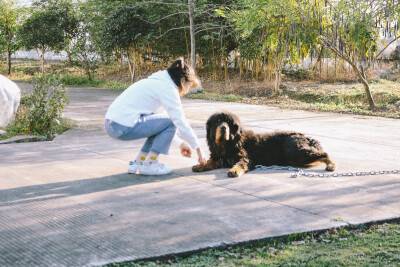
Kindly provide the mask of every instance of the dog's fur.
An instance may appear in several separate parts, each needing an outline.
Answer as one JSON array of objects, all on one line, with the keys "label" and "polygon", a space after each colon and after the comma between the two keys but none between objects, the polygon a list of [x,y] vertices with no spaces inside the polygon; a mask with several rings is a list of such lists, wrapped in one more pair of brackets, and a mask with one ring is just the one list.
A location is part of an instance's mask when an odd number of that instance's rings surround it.
[{"label": "dog's fur", "polygon": [[316,162],[322,162],[326,164],[326,171],[334,171],[335,165],[324,151],[318,141],[306,136],[302,133],[286,131],[279,131],[271,133],[257,134],[251,131],[242,129],[241,122],[237,116],[228,112],[221,112],[213,115],[209,118],[206,125],[208,146],[211,154],[209,159],[205,165],[198,164],[191,169],[195,172],[200,172],[220,168],[230,168],[227,174],[230,177],[238,177],[247,171],[254,169],[256,165],[261,165],[268,166],[275,165],[304,167]]}]

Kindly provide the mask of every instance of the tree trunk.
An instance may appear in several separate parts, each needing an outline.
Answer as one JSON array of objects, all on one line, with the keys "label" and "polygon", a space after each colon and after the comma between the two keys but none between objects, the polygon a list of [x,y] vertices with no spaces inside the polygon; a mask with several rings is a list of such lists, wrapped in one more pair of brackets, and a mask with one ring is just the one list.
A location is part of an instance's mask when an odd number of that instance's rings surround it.
[{"label": "tree trunk", "polygon": [[276,69],[275,72],[275,87],[274,94],[277,95],[279,94],[279,90],[281,77],[281,71],[278,69]]},{"label": "tree trunk", "polygon": [[89,81],[92,81],[93,77],[92,79],[92,75],[90,69],[90,64],[88,60],[85,62],[86,75],[87,74]]},{"label": "tree trunk", "polygon": [[136,52],[135,63],[134,61],[137,71],[139,79],[142,75],[141,57],[140,50],[138,46],[136,46]]},{"label": "tree trunk", "polygon": [[8,70],[7,72],[9,76],[11,73],[11,63],[12,65],[11,59],[11,55],[12,53],[10,49],[8,49],[7,54]]},{"label": "tree trunk", "polygon": [[189,19],[190,32],[191,48],[190,61],[191,67],[194,71],[196,62],[195,42],[194,25],[194,7],[193,0],[188,0]]},{"label": "tree trunk", "polygon": [[[133,83],[134,82],[135,70],[131,63],[129,53],[130,55],[130,51],[128,49],[126,52],[128,66],[131,78],[131,82]],[[134,56],[135,52],[134,50],[132,54],[133,54]]]},{"label": "tree trunk", "polygon": [[376,107],[372,94],[370,90],[370,87],[365,74],[363,70],[358,68],[357,67],[354,63],[345,59],[351,66],[356,74],[363,85],[365,90],[369,106],[371,109],[375,109]]},{"label": "tree trunk", "polygon": [[44,53],[45,55],[45,49],[43,48],[41,52],[41,73],[44,74],[45,70],[44,64],[45,60]]},{"label": "tree trunk", "polygon": [[278,55],[276,59],[275,58],[276,62],[274,65],[275,77],[275,84],[274,95],[279,95],[279,89],[281,80],[282,66],[282,59],[283,57]]},{"label": "tree trunk", "polygon": [[150,72],[153,73],[154,71],[153,64],[152,51],[150,47],[150,43],[148,41],[147,44],[148,42],[148,47],[150,62]]},{"label": "tree trunk", "polygon": [[222,54],[221,54],[218,60],[218,67],[219,79],[222,80]]},{"label": "tree trunk", "polygon": [[73,66],[73,62],[72,53],[68,48],[66,51],[67,53],[68,62],[67,60],[67,66]]},{"label": "tree trunk", "polygon": [[241,53],[239,56],[239,78],[241,80],[243,72],[243,61]]},{"label": "tree trunk", "polygon": [[365,90],[368,102],[369,105],[371,109],[375,109],[376,107],[373,98],[368,81],[367,82],[366,76],[363,70],[364,69],[359,70],[356,65],[349,62],[353,68],[353,69],[363,85]]},{"label": "tree trunk", "polygon": [[190,59],[190,54],[188,42],[187,36],[186,29],[184,29],[185,40],[187,53],[187,58]]},{"label": "tree trunk", "polygon": [[364,88],[366,92],[367,97],[369,105],[371,109],[375,109],[376,107],[372,96],[368,82],[367,83],[365,79],[365,83],[364,81],[362,82],[364,86]]},{"label": "tree trunk", "polygon": [[[278,38],[277,49],[276,47],[275,58],[275,67],[274,65],[275,73],[275,88],[274,95],[278,95],[279,93],[279,89],[281,77],[281,70],[282,64],[281,59],[282,61],[283,56],[282,56],[285,52],[284,50],[282,53],[281,49],[282,39],[282,33],[280,33]],[[280,53],[282,54],[281,56]]]},{"label": "tree trunk", "polygon": [[227,56],[228,58],[227,54],[224,58],[224,62],[225,70],[224,68],[225,74],[225,81],[229,80],[228,79],[228,67],[227,63],[228,65],[227,60]]},{"label": "tree trunk", "polygon": [[365,90],[368,102],[370,109],[375,109],[376,107],[366,76],[364,69],[362,65],[361,64],[359,69],[359,66],[358,68],[356,62],[349,57],[339,52],[339,50],[335,47],[331,45],[328,41],[325,41],[325,43],[330,50],[340,58],[347,62],[353,69],[355,73],[363,85]]},{"label": "tree trunk", "polygon": [[369,85],[364,72],[361,68],[361,70],[357,68],[356,64],[352,63],[354,62],[347,61],[351,66],[355,72],[359,79],[363,85],[365,90],[368,102],[369,105],[371,109],[375,109],[376,107],[374,102],[373,97],[371,93]]}]

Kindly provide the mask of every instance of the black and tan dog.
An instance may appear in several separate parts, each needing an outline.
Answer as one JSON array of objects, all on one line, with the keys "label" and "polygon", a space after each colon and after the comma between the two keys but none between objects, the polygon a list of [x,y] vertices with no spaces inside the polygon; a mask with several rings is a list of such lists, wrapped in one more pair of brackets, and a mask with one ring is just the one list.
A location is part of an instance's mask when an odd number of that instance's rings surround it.
[{"label": "black and tan dog", "polygon": [[213,115],[209,118],[206,125],[208,146],[211,154],[209,159],[205,165],[196,165],[191,169],[195,172],[201,172],[221,168],[230,168],[227,174],[230,177],[238,177],[247,171],[254,169],[256,165],[260,165],[269,166],[274,165],[304,167],[316,162],[322,162],[326,164],[326,171],[334,171],[335,165],[324,151],[318,141],[306,136],[302,133],[286,131],[279,131],[271,133],[257,134],[251,131],[242,129],[240,119],[235,115],[228,112],[221,112]]}]

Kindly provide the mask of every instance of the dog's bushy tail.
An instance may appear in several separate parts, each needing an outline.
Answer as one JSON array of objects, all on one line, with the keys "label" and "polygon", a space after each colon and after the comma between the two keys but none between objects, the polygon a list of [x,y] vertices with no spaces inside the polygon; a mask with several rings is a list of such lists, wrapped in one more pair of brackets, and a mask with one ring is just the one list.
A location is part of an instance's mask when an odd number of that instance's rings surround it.
[{"label": "dog's bushy tail", "polygon": [[329,171],[333,171],[336,169],[336,165],[335,164],[330,158],[328,154],[323,150],[321,145],[320,145],[319,141],[315,140],[316,139],[309,138],[309,142],[312,149],[311,150],[311,159],[313,162],[311,163],[317,162],[321,162],[326,164],[326,166],[325,170]]},{"label": "dog's bushy tail", "polygon": [[291,160],[289,160],[295,164],[293,165],[302,166],[307,166],[312,164],[316,162],[323,162],[327,164],[332,163],[330,159],[328,154],[324,151],[319,141],[312,138],[308,137],[303,134],[299,133],[291,133],[291,139],[288,139],[289,143],[297,148],[289,153]]}]

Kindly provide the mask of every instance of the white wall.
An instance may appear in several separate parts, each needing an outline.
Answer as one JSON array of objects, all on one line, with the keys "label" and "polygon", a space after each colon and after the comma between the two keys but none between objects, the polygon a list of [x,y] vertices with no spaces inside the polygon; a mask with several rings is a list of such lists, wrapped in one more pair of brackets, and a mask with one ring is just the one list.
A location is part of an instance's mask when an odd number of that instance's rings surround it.
[{"label": "white wall", "polygon": [[[12,55],[12,58],[15,59],[34,59],[39,60],[40,58],[38,54],[35,50],[30,50],[32,51],[18,51]],[[50,51],[45,53],[45,60],[67,60],[67,53],[65,52],[64,51],[55,53]]]}]

